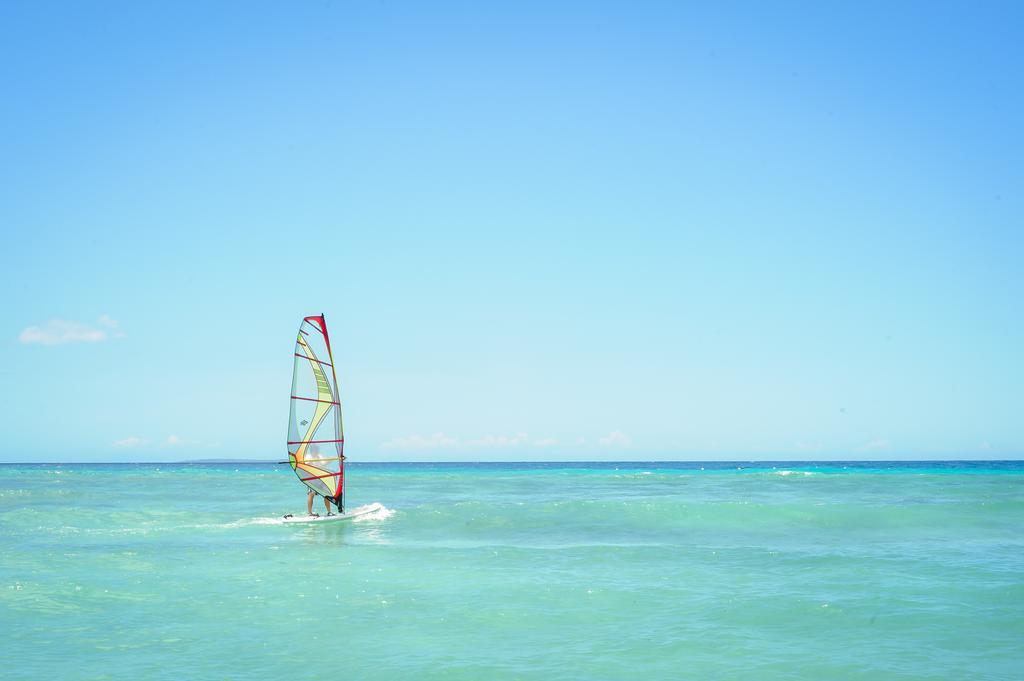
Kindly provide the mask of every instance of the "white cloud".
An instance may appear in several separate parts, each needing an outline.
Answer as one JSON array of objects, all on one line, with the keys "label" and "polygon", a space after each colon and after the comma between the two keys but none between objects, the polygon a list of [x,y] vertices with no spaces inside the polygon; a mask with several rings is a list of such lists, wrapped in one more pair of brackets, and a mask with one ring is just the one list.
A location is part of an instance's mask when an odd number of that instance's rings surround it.
[{"label": "white cloud", "polygon": [[[152,440],[136,436],[129,436],[112,442],[114,446],[120,448],[133,448],[152,444]],[[199,445],[199,442],[184,439],[175,434],[171,434],[164,439],[155,441],[159,447],[169,447]]]},{"label": "white cloud", "polygon": [[886,450],[890,448],[890,442],[886,439],[875,439],[864,444],[860,449],[862,451],[873,451]]},{"label": "white cloud", "polygon": [[24,344],[38,344],[46,346],[52,346],[71,343],[93,343],[100,342],[113,338],[120,338],[124,335],[118,329],[118,322],[107,315],[102,315],[95,324],[89,324],[73,321],[53,318],[40,326],[30,326],[24,329],[18,336],[19,341]]},{"label": "white cloud", "polygon": [[160,442],[161,446],[166,447],[187,447],[204,446],[203,442],[196,440],[185,439],[175,434],[171,434]]},{"label": "white cloud", "polygon": [[603,437],[599,438],[598,443],[600,446],[607,447],[629,447],[632,443],[631,438],[622,432],[617,430],[616,430]]},{"label": "white cloud", "polygon": [[457,438],[450,437],[440,432],[429,436],[415,435],[411,435],[403,437],[396,437],[381,445],[382,449],[414,450],[435,449],[441,447],[450,447],[456,445],[458,441]]},{"label": "white cloud", "polygon": [[416,434],[402,437],[395,437],[379,446],[384,450],[429,450],[442,448],[453,449],[488,449],[518,447],[547,447],[557,444],[557,440],[550,438],[531,439],[526,432],[520,432],[513,435],[490,435],[469,439],[464,439],[439,432],[428,436]]},{"label": "white cloud", "polygon": [[513,436],[497,435],[499,436],[490,435],[468,441],[464,444],[469,447],[485,447],[483,448],[516,446],[529,442],[528,437],[526,433],[519,433]]},{"label": "white cloud", "polygon": [[127,448],[136,447],[148,443],[148,441],[135,436],[130,436],[113,442],[114,447]]}]

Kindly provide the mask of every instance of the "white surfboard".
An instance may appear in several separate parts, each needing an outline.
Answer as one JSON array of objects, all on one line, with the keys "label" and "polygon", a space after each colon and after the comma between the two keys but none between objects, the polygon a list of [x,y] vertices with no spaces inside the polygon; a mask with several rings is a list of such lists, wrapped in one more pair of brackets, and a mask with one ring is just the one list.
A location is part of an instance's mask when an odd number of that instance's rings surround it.
[{"label": "white surfboard", "polygon": [[324,523],[351,520],[378,512],[384,510],[384,505],[378,502],[374,502],[357,508],[342,514],[311,516],[304,514],[284,517],[282,522],[289,523]]}]

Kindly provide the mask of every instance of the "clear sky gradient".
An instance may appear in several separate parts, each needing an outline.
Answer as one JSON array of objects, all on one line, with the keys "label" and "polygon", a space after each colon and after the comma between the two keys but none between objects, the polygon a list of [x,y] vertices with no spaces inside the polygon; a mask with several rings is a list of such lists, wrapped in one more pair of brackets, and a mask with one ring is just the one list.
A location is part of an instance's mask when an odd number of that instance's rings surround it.
[{"label": "clear sky gradient", "polygon": [[0,287],[1,461],[283,458],[294,335],[302,315],[324,312],[332,330],[352,460],[1002,458],[1024,456],[1024,28],[1021,3],[473,3],[368,1],[289,3],[4,3],[0,9]]}]

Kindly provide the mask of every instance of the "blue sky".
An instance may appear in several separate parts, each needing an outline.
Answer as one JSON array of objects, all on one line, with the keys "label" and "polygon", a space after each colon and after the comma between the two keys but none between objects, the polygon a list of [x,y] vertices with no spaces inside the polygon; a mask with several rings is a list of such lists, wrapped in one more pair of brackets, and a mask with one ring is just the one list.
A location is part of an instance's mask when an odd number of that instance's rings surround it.
[{"label": "blue sky", "polygon": [[345,406],[347,452],[353,460],[992,458],[1024,455],[1024,233],[1024,58],[1024,14],[1018,4],[976,3],[489,3],[124,3],[5,3],[0,12],[0,287],[1,460],[173,460],[217,457],[278,458],[284,453],[292,345],[301,316],[325,312],[332,332]]}]

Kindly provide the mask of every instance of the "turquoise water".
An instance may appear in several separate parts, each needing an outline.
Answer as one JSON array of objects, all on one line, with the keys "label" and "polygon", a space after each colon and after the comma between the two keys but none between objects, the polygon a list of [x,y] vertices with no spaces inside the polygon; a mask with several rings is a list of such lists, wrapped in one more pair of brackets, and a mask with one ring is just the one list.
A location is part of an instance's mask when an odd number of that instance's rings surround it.
[{"label": "turquoise water", "polygon": [[1024,465],[1019,463],[901,464],[706,464],[418,465],[356,464],[349,467],[349,507],[380,500],[389,510],[363,521],[314,526],[276,524],[275,516],[304,509],[305,497],[289,469],[267,465],[0,465],[0,634],[4,679],[1019,679],[1024,670]]}]

